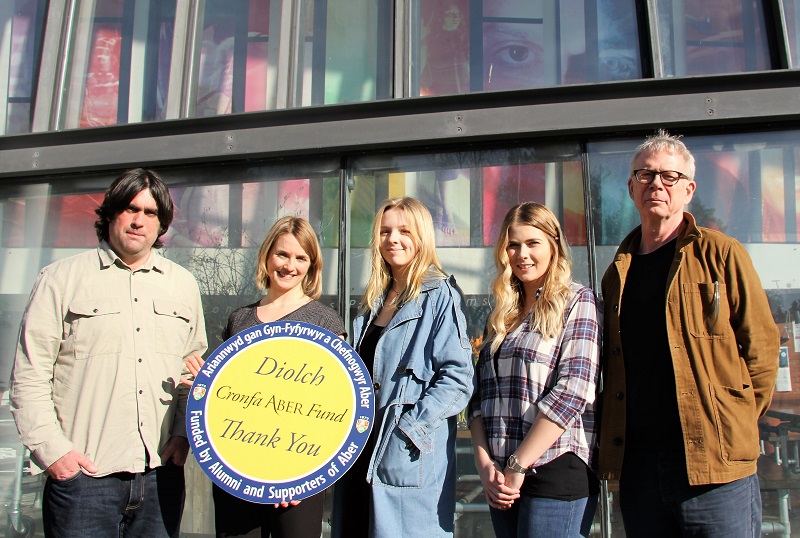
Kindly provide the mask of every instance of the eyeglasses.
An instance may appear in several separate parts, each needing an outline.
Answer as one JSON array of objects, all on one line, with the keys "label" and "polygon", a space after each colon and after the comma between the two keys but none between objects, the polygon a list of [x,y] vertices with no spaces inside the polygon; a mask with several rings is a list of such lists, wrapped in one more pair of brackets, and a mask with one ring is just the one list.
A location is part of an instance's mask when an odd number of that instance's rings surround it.
[{"label": "eyeglasses", "polygon": [[660,175],[663,186],[673,186],[682,178],[690,179],[686,175],[680,172],[667,170],[665,171],[657,171],[646,169],[638,169],[633,171],[633,174],[637,181],[643,184],[649,184],[654,181],[656,176]]}]

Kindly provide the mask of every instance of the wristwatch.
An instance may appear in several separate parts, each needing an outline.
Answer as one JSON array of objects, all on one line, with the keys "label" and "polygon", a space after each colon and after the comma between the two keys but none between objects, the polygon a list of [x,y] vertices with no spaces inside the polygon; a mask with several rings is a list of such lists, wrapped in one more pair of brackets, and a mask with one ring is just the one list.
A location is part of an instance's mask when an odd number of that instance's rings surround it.
[{"label": "wristwatch", "polygon": [[508,458],[507,462],[506,467],[517,473],[524,474],[528,473],[529,469],[524,467],[520,465],[516,455],[512,453]]}]

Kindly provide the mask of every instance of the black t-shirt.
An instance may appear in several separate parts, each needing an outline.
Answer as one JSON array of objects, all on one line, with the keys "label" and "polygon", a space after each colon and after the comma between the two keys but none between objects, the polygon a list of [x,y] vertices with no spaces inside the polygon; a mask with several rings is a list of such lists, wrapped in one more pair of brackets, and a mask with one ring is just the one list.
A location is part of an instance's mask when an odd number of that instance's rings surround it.
[{"label": "black t-shirt", "polygon": [[668,274],[675,255],[676,239],[650,253],[634,255],[625,281],[620,310],[620,328],[625,367],[626,389],[626,449],[669,451],[683,449],[683,439],[678,410],[674,371],[669,346],[666,313],[666,295]]},{"label": "black t-shirt", "polygon": [[597,494],[599,490],[599,482],[593,471],[573,452],[568,452],[543,465],[536,468],[536,474],[526,476],[520,491],[525,495],[562,500],[574,500]]},{"label": "black t-shirt", "polygon": [[[341,519],[335,525],[339,530],[341,536],[356,538],[367,538],[369,534],[369,511],[371,491],[371,487],[366,479],[368,472],[370,460],[374,451],[380,425],[373,423],[373,428],[363,450],[348,472],[337,482],[335,494],[345,500],[337,517]],[[376,349],[383,327],[371,323],[366,329],[357,351],[368,370],[372,374]]]}]

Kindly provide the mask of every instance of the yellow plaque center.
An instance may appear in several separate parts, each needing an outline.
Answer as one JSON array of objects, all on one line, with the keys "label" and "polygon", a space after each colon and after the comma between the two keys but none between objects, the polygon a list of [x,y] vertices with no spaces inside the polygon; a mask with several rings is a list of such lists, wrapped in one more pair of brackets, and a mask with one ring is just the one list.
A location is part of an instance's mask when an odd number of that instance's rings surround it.
[{"label": "yellow plaque center", "polygon": [[355,394],[350,377],[341,363],[330,351],[309,341],[285,338],[271,338],[244,348],[233,361],[229,360],[217,374],[209,390],[207,406],[207,422],[209,438],[219,456],[237,472],[252,479],[271,482],[289,481],[312,473],[334,456],[342,446],[352,428]]}]

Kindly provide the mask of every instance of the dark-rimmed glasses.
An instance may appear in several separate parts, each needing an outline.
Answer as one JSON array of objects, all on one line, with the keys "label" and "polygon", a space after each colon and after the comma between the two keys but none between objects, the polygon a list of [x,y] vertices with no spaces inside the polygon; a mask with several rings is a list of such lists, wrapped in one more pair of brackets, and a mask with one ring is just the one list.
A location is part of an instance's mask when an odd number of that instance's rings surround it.
[{"label": "dark-rimmed glasses", "polygon": [[654,181],[656,176],[661,176],[661,181],[664,186],[673,186],[682,178],[690,179],[686,175],[680,172],[671,170],[657,171],[646,169],[638,169],[633,171],[633,175],[639,183],[645,184],[649,184]]}]

